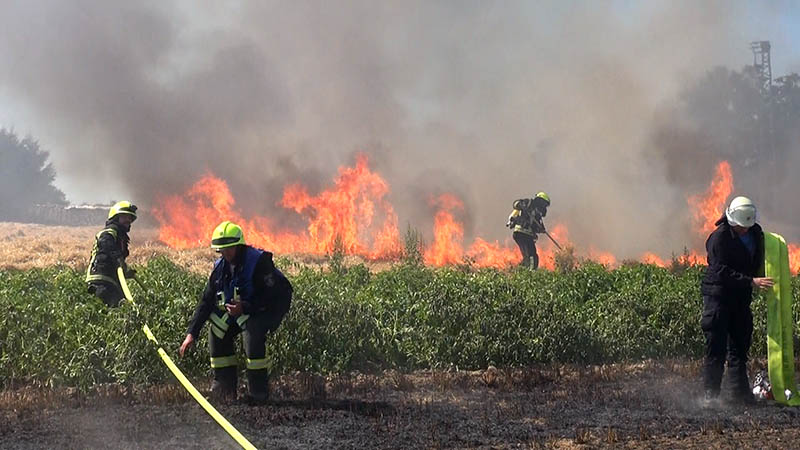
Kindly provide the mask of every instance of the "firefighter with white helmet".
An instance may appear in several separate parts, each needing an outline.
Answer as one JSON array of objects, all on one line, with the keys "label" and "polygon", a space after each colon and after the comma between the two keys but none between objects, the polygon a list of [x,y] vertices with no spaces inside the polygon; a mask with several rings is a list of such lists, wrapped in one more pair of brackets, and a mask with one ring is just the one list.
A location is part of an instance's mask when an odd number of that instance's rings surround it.
[{"label": "firefighter with white helmet", "polygon": [[757,222],[757,209],[749,198],[740,196],[733,199],[723,215],[716,223],[717,227],[710,235],[706,243],[708,266],[701,285],[704,303],[701,325],[706,340],[703,373],[705,394],[704,405],[709,406],[718,401],[725,363],[727,359],[732,401],[747,404],[754,402],[747,375],[748,354],[752,341],[753,319],[750,307],[754,288],[766,289],[773,285],[773,279],[764,277],[764,234]]}]

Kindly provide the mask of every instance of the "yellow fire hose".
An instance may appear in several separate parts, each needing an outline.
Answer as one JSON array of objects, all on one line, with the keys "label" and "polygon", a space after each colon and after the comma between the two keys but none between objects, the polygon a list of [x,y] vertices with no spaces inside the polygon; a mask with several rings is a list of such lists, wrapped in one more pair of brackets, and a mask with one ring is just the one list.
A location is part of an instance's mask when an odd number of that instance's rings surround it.
[{"label": "yellow fire hose", "polygon": [[[251,450],[256,450],[256,447],[252,444],[229,422],[212,406],[192,384],[175,364],[160,345],[146,323],[143,323],[142,329],[147,337],[156,347],[159,355],[165,364],[182,385],[200,405],[243,449]],[[125,276],[120,266],[117,271],[121,287],[127,300],[130,301],[138,313],[138,307],[134,301],[129,289]]]},{"label": "yellow fire hose", "polygon": [[[793,340],[792,291],[787,245],[783,237],[774,233],[764,233],[765,249],[765,276],[773,278],[774,284],[772,288],[766,291],[767,311],[767,332],[768,372],[774,398],[778,403],[791,406],[800,406],[800,398],[795,380],[795,372]],[[786,394],[787,390],[790,394],[788,399]]]}]

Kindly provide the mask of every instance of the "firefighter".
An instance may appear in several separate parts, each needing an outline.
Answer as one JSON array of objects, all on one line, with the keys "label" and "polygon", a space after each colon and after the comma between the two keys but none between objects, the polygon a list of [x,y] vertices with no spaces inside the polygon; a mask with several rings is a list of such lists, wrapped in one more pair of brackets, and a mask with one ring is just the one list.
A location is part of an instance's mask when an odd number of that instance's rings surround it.
[{"label": "firefighter", "polygon": [[211,389],[213,398],[227,402],[235,399],[238,381],[237,358],[235,352],[235,336],[242,333],[245,352],[248,393],[243,399],[250,404],[263,404],[269,397],[268,383],[269,379],[265,347],[266,335],[276,330],[289,309],[292,295],[292,287],[289,281],[274,265],[272,253],[246,245],[242,228],[228,220],[218,225],[212,234],[211,248],[220,253],[220,258],[216,261],[179,352],[182,357],[197,338],[205,322],[210,319],[209,336],[209,353],[214,376]]},{"label": "firefighter", "polygon": [[545,231],[543,220],[547,213],[547,209],[550,205],[550,197],[544,192],[538,192],[534,198],[523,199],[519,199],[513,202],[513,209],[508,219],[506,226],[513,229],[513,240],[518,244],[522,257],[521,266],[525,267],[538,268],[539,260],[535,245],[538,238],[537,233],[544,233]]},{"label": "firefighter", "polygon": [[134,278],[135,270],[129,269],[125,261],[129,253],[129,233],[132,223],[137,217],[137,207],[129,201],[119,201],[111,207],[104,229],[97,233],[87,271],[86,281],[88,285],[88,292],[93,294],[102,299],[105,304],[111,307],[117,307],[124,298],[117,272],[118,267],[122,267],[125,278]]},{"label": "firefighter", "polygon": [[756,221],[756,207],[750,199],[741,196],[733,199],[723,215],[716,223],[717,227],[709,236],[706,243],[708,267],[701,284],[704,306],[701,323],[706,342],[703,372],[704,390],[703,406],[714,406],[718,401],[726,358],[733,402],[749,404],[754,401],[750,388],[747,371],[748,352],[752,342],[753,318],[750,306],[754,288],[766,289],[773,285],[773,279],[764,277],[764,233]]}]

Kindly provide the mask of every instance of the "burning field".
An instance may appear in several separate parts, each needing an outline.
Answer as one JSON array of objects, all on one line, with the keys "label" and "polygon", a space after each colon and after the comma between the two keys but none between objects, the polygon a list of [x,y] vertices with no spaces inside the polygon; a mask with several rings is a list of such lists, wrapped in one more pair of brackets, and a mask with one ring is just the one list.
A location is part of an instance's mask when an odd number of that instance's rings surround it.
[{"label": "burning field", "polygon": [[[367,157],[361,154],[354,167],[340,167],[338,175],[328,188],[314,195],[310,194],[303,185],[293,184],[285,187],[281,201],[274,207],[292,210],[303,225],[293,230],[283,228],[268,217],[243,217],[225,181],[208,173],[185,193],[160,198],[152,212],[160,224],[158,239],[169,247],[177,249],[191,249],[205,246],[213,228],[224,219],[243,225],[250,243],[280,254],[309,254],[323,256],[338,248],[346,254],[358,256],[368,260],[396,260],[404,251],[397,215],[387,198],[390,191],[387,182],[377,173],[370,170]],[[519,263],[521,256],[510,237],[501,243],[476,236],[469,245],[465,242],[464,227],[458,216],[464,209],[464,203],[454,194],[443,194],[427,200],[435,210],[432,238],[424,250],[424,262],[435,267],[465,263],[477,267],[505,268]],[[695,241],[701,242],[714,228],[733,192],[733,177],[730,165],[724,160],[718,164],[707,191],[688,196],[686,212],[692,222],[696,235]],[[615,268],[621,261],[614,253],[593,247],[578,248],[570,241],[568,224],[556,222],[549,233],[565,247],[573,249],[579,257]],[[555,246],[547,239],[541,236],[538,246],[542,267],[551,270],[555,267]],[[705,264],[704,249],[687,248],[687,242],[677,257],[691,264]],[[632,259],[664,267],[669,263],[669,258],[649,251]],[[790,245],[791,268],[795,274],[800,268],[800,254],[796,245]]]},{"label": "burning field", "polygon": [[[130,261],[158,297],[142,301],[146,317],[159,317],[152,327],[171,353],[177,346],[215,254],[207,248],[208,235],[222,219],[241,223],[251,244],[272,250],[296,287],[297,298],[287,321],[272,339],[273,397],[268,406],[219,405],[221,412],[260,448],[635,448],[674,447],[690,448],[763,447],[800,437],[792,428],[798,414],[766,403],[748,408],[730,405],[709,411],[699,408],[698,362],[703,347],[697,325],[704,251],[687,245],[681,253],[669,256],[649,252],[627,259],[590,245],[584,248],[570,241],[569,224],[555,221],[549,233],[566,248],[560,252],[546,239],[538,242],[544,272],[514,269],[520,258],[514,242],[466,237],[463,200],[449,192],[427,199],[432,215],[433,230],[401,229],[387,183],[361,155],[352,167],[341,167],[330,184],[314,193],[301,184],[288,184],[276,208],[290,215],[291,228],[270,217],[243,215],[225,181],[209,172],[182,194],[162,196],[150,212],[158,226],[147,226],[147,218],[133,227]],[[6,316],[0,320],[0,328],[13,330],[5,341],[0,446],[10,448],[98,447],[114,448],[236,448],[234,444],[169,377],[123,307],[109,311],[85,294],[81,278],[97,227],[67,227],[0,223],[0,291]],[[686,213],[699,243],[714,227],[734,189],[730,165],[720,161],[707,189],[686,197]],[[204,336],[196,352],[179,363],[201,388],[208,383]],[[753,354],[765,354],[765,303],[759,296],[753,303],[756,319]],[[791,245],[792,271],[800,269],[797,247]],[[764,360],[755,359],[750,372],[763,368]],[[19,322],[49,325],[20,329]],[[27,290],[32,279],[38,289]]]},{"label": "burning field", "polygon": [[[402,232],[393,206],[389,200],[390,187],[380,174],[370,169],[367,157],[361,154],[353,167],[339,167],[339,175],[325,188],[312,195],[302,184],[287,184],[280,201],[273,209],[291,213],[293,225],[290,229],[267,216],[244,216],[225,181],[208,172],[184,193],[159,197],[150,213],[158,225],[154,228],[133,226],[132,263],[142,263],[153,256],[166,255],[183,266],[200,273],[206,272],[215,255],[208,250],[208,239],[215,226],[226,219],[243,225],[248,243],[301,263],[319,264],[334,253],[343,254],[351,263],[362,262],[376,270],[382,270],[404,257],[410,244],[419,248],[424,264],[437,267],[465,264],[477,268],[507,269],[521,262],[520,253],[510,236],[502,241],[486,239],[477,234],[467,243],[463,221],[464,203],[454,194],[447,193],[427,199],[433,214],[433,230],[419,230],[409,225]],[[687,196],[685,212],[694,234],[692,241],[678,245],[672,255],[660,255],[650,251],[631,257],[621,257],[590,244],[584,248],[570,241],[569,223],[556,221],[549,229],[549,234],[567,250],[560,256],[596,262],[610,268],[635,261],[667,267],[674,261],[683,264],[705,264],[704,239],[713,229],[734,191],[734,181],[730,165],[723,161],[718,164],[707,190]],[[15,268],[42,267],[54,264],[65,264],[76,267],[85,263],[97,227],[51,227],[17,224],[0,224],[0,238],[6,243],[0,251],[0,267]],[[541,234],[537,246],[541,268],[555,270],[558,252],[550,240]],[[796,274],[800,269],[800,246],[789,243],[790,269]]]}]

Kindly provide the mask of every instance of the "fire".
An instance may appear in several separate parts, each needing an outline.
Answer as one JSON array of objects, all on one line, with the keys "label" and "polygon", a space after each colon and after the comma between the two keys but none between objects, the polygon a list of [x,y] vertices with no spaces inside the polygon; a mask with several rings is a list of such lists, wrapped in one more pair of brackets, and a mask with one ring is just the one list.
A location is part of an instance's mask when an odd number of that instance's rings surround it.
[{"label": "fire", "polygon": [[793,244],[788,244],[789,263],[790,269],[793,274],[796,274],[800,272],[800,246]]},{"label": "fire", "polygon": [[297,184],[286,187],[280,205],[294,211],[307,219],[309,225],[301,232],[282,230],[266,217],[245,218],[237,212],[233,198],[226,183],[211,174],[206,174],[184,195],[170,196],[160,199],[153,213],[161,225],[159,236],[161,242],[178,249],[208,245],[208,239],[215,226],[223,220],[231,220],[244,226],[248,243],[280,253],[305,253],[322,254],[332,251],[338,244],[346,253],[361,255],[371,259],[396,256],[401,248],[396,214],[386,198],[389,191],[388,184],[377,174],[369,170],[366,156],[359,156],[354,167],[341,168],[332,188],[313,196],[309,194],[304,186]]},{"label": "fire", "polygon": [[[267,217],[242,217],[227,184],[210,173],[204,174],[186,193],[159,198],[152,213],[160,223],[159,239],[170,246],[179,249],[207,246],[209,237],[215,226],[226,219],[243,225],[248,243],[279,253],[307,253],[321,255],[339,248],[348,254],[359,255],[368,259],[381,259],[398,257],[402,247],[397,224],[398,218],[388,199],[389,185],[380,175],[370,170],[366,156],[358,155],[354,167],[341,167],[331,187],[315,195],[309,193],[305,186],[298,184],[287,185],[277,206],[294,212],[307,221],[302,230],[283,228]],[[487,241],[477,236],[469,246],[464,245],[464,227],[457,217],[465,211],[462,201],[452,194],[444,194],[430,201],[436,209],[434,218],[433,241],[423,252],[426,264],[441,266],[470,261],[473,266],[503,268],[518,264],[521,260],[520,252],[509,236],[504,243]],[[687,199],[700,234],[705,235],[711,231],[733,189],[733,182],[730,165],[723,160],[718,166],[710,186],[704,194],[691,196]],[[540,235],[537,245],[541,268],[555,269],[556,248],[545,235]],[[618,266],[617,256],[591,246],[586,252],[576,254],[609,267]],[[557,223],[549,233],[565,248],[572,247],[567,226]],[[678,261],[685,264],[705,264],[705,256],[693,250],[677,257]],[[789,244],[790,267],[793,273],[800,271],[800,246]],[[648,251],[639,258],[644,263],[667,267],[670,261]]]},{"label": "fire", "polygon": [[646,264],[652,264],[661,267],[667,267],[667,263],[661,258],[657,255],[651,252],[647,252],[641,257],[641,261]]},{"label": "fire", "polygon": [[438,266],[459,263],[463,260],[463,249],[462,245],[463,237],[463,226],[454,218],[453,211],[463,211],[463,204],[459,199],[452,195],[448,194],[444,194],[431,202],[435,206],[439,208],[435,216],[434,229],[434,240],[432,246],[426,250],[424,256],[426,263]]},{"label": "fire", "polygon": [[711,232],[715,229],[715,222],[720,218],[725,207],[725,203],[727,199],[733,191],[733,179],[730,164],[726,161],[722,161],[717,166],[715,175],[707,191],[702,195],[691,196],[687,199],[692,210],[695,221],[701,229],[701,232],[707,234]]},{"label": "fire", "polygon": [[612,253],[604,251],[599,250],[591,246],[588,253],[588,258],[593,261],[597,262],[607,267],[615,267],[617,264],[617,259]]},{"label": "fire", "polygon": [[[555,270],[555,257],[557,249],[553,243],[544,235],[537,243],[537,248],[540,261],[540,267],[551,270]],[[568,236],[569,235],[567,226],[563,224],[556,224],[549,232],[552,237],[565,249],[572,246]]]},{"label": "fire", "polygon": [[474,260],[474,265],[481,267],[487,267],[502,268],[518,264],[521,260],[521,255],[515,246],[502,246],[496,241],[493,243],[488,242],[479,237],[474,240],[467,253],[470,259]]}]

